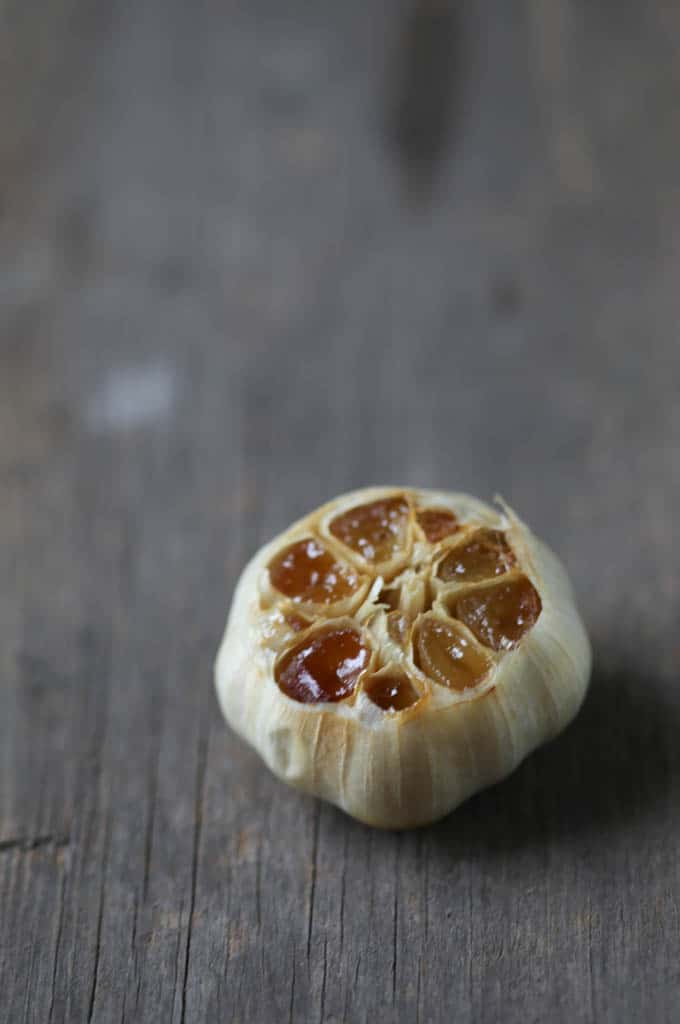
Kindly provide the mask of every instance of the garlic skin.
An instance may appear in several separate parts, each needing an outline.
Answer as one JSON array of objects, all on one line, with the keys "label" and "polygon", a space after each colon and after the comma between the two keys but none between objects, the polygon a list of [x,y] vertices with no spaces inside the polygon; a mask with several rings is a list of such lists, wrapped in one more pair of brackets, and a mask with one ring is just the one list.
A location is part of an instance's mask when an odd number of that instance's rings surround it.
[{"label": "garlic skin", "polygon": [[[258,551],[240,576],[215,666],[216,689],[222,710],[231,727],[257,750],[271,770],[285,782],[329,801],[361,821],[377,827],[400,829],[424,825],[445,816],[469,796],[507,776],[534,749],[560,732],[578,712],[587,688],[591,666],[591,651],[566,572],[557,558],[506,505],[499,511],[466,494],[381,486],[340,496],[296,523]],[[302,703],[286,695],[276,681],[277,658],[296,643],[296,635],[283,618],[288,610],[303,617],[301,637],[314,634],[313,616],[302,603],[273,595],[268,565],[284,548],[312,532],[361,576],[355,595],[340,606],[343,621],[352,621],[370,649],[370,665],[349,699],[322,703]],[[520,577],[528,579],[540,598],[539,616],[513,647],[496,650],[476,641],[465,625],[454,625],[491,664],[490,671],[471,688],[461,690],[439,685],[415,663],[412,643],[400,643],[388,621],[389,610],[379,599],[382,588],[398,588],[409,636],[428,613],[444,623],[457,594],[482,590]],[[405,496],[411,510],[407,538],[397,537],[402,549],[370,567],[363,555],[343,546],[330,528],[339,516],[364,504]],[[503,532],[517,563],[511,570],[481,583],[443,585],[435,576],[443,554],[482,527]],[[406,674],[421,698],[401,711],[385,710],[371,700],[364,686],[387,669]],[[415,507],[452,511],[462,529],[431,545],[416,525]]]}]

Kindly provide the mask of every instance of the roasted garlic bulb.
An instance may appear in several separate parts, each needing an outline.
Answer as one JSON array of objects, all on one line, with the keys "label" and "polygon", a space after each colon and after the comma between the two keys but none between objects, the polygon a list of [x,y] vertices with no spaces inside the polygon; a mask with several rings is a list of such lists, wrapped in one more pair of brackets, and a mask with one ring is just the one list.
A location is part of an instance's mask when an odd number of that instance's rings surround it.
[{"label": "roasted garlic bulb", "polygon": [[447,814],[471,794],[505,777],[533,749],[559,732],[576,714],[588,686],[591,652],[564,568],[507,506],[498,511],[464,494],[375,487],[339,497],[298,522],[257,553],[240,577],[216,666],[216,685],[222,709],[231,726],[256,748],[273,772],[285,781],[336,804],[361,821],[390,829],[424,825]]}]

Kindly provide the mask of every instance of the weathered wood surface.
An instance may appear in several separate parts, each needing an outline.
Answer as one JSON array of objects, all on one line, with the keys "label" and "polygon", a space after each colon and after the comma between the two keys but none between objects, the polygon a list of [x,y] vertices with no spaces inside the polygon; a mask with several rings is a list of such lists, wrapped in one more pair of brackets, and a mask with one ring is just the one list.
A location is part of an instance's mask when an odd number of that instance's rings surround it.
[{"label": "weathered wood surface", "polygon": [[[10,1022],[153,1021],[676,1021],[680,1002],[680,563],[677,546],[680,511],[680,19],[672,4],[486,0],[481,4],[322,3],[52,0],[48,5],[4,0],[0,4],[0,582],[0,1019]],[[279,785],[221,722],[212,690],[211,666],[237,571],[256,546],[301,513],[341,490],[376,481],[399,481],[504,494],[561,553],[571,570],[597,654],[592,692],[576,724],[506,781],[434,828],[382,835]]]}]

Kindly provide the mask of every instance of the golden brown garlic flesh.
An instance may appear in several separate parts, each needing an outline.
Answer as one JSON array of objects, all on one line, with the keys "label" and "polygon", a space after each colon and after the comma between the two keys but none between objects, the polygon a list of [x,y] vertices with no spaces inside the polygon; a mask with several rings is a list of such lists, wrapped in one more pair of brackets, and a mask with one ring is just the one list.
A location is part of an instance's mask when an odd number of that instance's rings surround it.
[{"label": "golden brown garlic flesh", "polygon": [[525,755],[573,718],[586,690],[591,652],[561,564],[508,508],[499,512],[466,495],[393,488],[372,488],[341,497],[306,517],[256,554],[239,581],[216,667],[217,690],[226,719],[257,749],[274,772],[292,784],[330,800],[364,822],[385,827],[411,827],[440,818],[473,792],[507,775]]},{"label": "golden brown garlic flesh", "polygon": [[401,552],[406,546],[406,538],[409,525],[409,505],[403,496],[399,496],[376,500],[354,507],[332,519],[329,528],[334,537],[369,563],[376,564],[388,561]]},{"label": "golden brown garlic flesh", "polygon": [[289,649],[277,663],[275,670],[275,678],[280,688],[287,696],[302,703],[332,702],[341,700],[351,695],[362,673],[368,665],[370,653],[358,630],[347,624],[339,624],[316,631]]},{"label": "golden brown garlic flesh", "polygon": [[272,560],[268,567],[272,585],[279,593],[297,603],[331,604],[351,596],[358,589],[359,575],[350,567],[339,562],[317,538],[309,537],[291,544]]},{"label": "golden brown garlic flesh", "polygon": [[516,560],[504,534],[498,530],[479,529],[447,553],[438,566],[437,578],[445,582],[472,582],[487,579],[506,572],[514,565]]},{"label": "golden brown garlic flesh", "polygon": [[428,613],[419,619],[414,647],[414,662],[436,684],[460,692],[475,688],[489,673],[493,664],[492,660],[466,633],[459,623]]},{"label": "golden brown garlic flesh", "polygon": [[372,676],[366,681],[363,688],[369,699],[384,711],[402,711],[414,705],[418,700],[420,696],[418,691],[404,672],[398,669],[387,668]]},{"label": "golden brown garlic flesh", "polygon": [[509,650],[517,645],[527,631],[533,627],[541,612],[541,600],[535,588],[525,576],[518,576],[510,580],[466,593],[452,603],[451,613],[464,623],[481,643],[495,650]]},{"label": "golden brown garlic flesh", "polygon": [[434,508],[416,509],[416,522],[423,532],[427,541],[434,544],[456,532],[460,528],[457,518],[450,510]]}]

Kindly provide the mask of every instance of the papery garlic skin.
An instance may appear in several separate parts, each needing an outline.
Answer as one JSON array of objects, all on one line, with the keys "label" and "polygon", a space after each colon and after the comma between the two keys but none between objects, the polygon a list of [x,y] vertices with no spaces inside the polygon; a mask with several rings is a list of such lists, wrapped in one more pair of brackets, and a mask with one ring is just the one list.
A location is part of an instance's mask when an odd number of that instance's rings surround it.
[{"label": "papery garlic skin", "polygon": [[[426,824],[445,816],[469,796],[505,777],[535,748],[561,731],[577,713],[587,689],[591,666],[590,644],[576,608],[568,576],[556,556],[507,508],[500,512],[465,494],[388,487],[363,489],[340,497],[307,516],[257,552],[239,579],[216,665],[216,687],[221,707],[229,725],[257,750],[274,773],[290,784],[331,802],[359,820],[378,827],[402,829]],[[499,655],[489,652],[497,661],[489,675],[472,691],[457,692],[425,681],[409,653],[387,637],[385,612],[377,607],[382,580],[357,594],[358,606],[349,612],[375,650],[375,670],[386,664],[404,668],[423,691],[420,701],[400,712],[382,710],[359,689],[352,700],[335,703],[303,704],[286,696],[275,682],[276,645],[263,640],[275,609],[262,608],[263,595],[269,595],[267,564],[288,544],[314,530],[321,539],[329,537],[328,523],[346,509],[395,495],[407,495],[413,505],[450,509],[464,526],[470,522],[504,531],[522,571],[540,595],[541,609],[537,619],[515,648]],[[431,549],[414,532],[404,557],[396,557],[389,568],[398,578],[415,579],[413,567],[432,558]],[[423,604],[416,582],[408,593]],[[436,585],[429,587],[437,603]],[[363,571],[362,559],[352,562]]]}]

